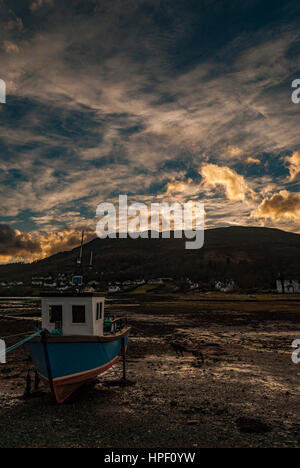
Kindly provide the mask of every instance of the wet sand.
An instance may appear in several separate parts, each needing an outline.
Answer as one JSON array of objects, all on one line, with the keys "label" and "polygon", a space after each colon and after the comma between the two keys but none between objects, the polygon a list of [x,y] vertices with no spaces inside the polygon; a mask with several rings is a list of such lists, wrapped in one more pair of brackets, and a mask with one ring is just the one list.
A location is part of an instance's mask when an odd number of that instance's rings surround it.
[{"label": "wet sand", "polygon": [[[127,376],[135,385],[124,387],[110,385],[122,375],[121,363],[90,384],[84,386],[63,405],[58,405],[53,401],[48,388],[41,385],[39,393],[27,400],[23,399],[26,372],[33,367],[24,349],[17,350],[8,356],[8,363],[0,366],[0,447],[104,447],[108,448],[147,447],[179,448],[184,447],[300,447],[300,426],[299,419],[300,405],[299,388],[300,366],[291,362],[291,342],[300,336],[300,297],[219,295],[190,294],[161,297],[153,295],[133,298],[120,308],[120,314],[127,314],[133,328],[128,351]],[[1,336],[33,330],[33,321],[7,318],[1,313],[0,320]],[[180,345],[183,356],[176,354],[176,345]],[[19,338],[10,338],[7,345],[13,344]],[[110,310],[117,310],[119,306],[112,304]]]}]

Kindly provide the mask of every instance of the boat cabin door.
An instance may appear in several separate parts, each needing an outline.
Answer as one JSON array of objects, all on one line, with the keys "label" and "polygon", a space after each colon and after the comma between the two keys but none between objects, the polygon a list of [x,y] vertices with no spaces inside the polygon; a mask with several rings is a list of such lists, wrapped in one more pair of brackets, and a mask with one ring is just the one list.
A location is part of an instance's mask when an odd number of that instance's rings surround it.
[{"label": "boat cabin door", "polygon": [[94,334],[102,337],[103,333],[104,311],[104,298],[97,298],[97,300],[95,306],[95,315],[94,330]]}]

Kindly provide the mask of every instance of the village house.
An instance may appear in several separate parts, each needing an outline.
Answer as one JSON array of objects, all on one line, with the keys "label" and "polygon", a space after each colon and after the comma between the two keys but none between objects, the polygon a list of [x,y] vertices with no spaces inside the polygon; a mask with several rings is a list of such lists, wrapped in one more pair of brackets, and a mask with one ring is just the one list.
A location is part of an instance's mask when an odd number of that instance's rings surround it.
[{"label": "village house", "polygon": [[300,280],[298,279],[287,279],[283,280],[281,279],[277,279],[276,284],[278,293],[300,293]]},{"label": "village house", "polygon": [[31,282],[32,286],[43,286],[44,282],[44,278],[42,277],[32,277],[32,281]]},{"label": "village house", "polygon": [[146,282],[150,285],[158,285],[163,284],[163,281],[159,278],[155,279],[151,279]]},{"label": "village house", "polygon": [[120,291],[120,287],[116,285],[111,285],[110,287],[109,285],[108,292],[111,293],[115,293]]}]

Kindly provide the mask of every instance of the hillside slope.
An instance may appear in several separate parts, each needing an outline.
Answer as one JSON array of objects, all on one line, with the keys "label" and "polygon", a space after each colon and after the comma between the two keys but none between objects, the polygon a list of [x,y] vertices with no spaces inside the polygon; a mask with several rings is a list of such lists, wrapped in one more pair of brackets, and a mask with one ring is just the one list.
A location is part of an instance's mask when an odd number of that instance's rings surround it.
[{"label": "hillside slope", "polygon": [[[256,227],[231,227],[206,230],[204,247],[199,250],[186,250],[184,247],[185,239],[109,239],[101,240],[97,238],[84,245],[84,262],[87,266],[91,250],[93,251],[94,265],[93,273],[88,273],[89,277],[101,277],[107,280],[120,279],[147,278],[161,276],[171,276],[176,278],[187,277],[208,283],[212,281],[227,278],[234,278],[241,287],[274,287],[274,282],[279,272],[289,276],[300,277],[299,261],[300,257],[300,235],[286,232],[280,230]],[[59,253],[43,260],[29,264],[13,264],[0,266],[0,281],[17,280],[30,281],[31,276],[62,273],[73,274],[79,247],[71,251]]]}]

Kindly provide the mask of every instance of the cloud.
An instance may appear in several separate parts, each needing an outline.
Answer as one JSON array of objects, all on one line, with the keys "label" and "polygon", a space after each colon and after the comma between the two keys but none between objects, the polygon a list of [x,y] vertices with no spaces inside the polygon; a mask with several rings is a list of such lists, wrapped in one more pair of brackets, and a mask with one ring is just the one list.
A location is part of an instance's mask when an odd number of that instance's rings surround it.
[{"label": "cloud", "polygon": [[249,164],[260,164],[261,162],[258,158],[254,158],[250,156],[246,158],[246,163]]},{"label": "cloud", "polygon": [[187,181],[182,180],[178,180],[174,179],[167,183],[166,192],[167,197],[174,197],[178,200],[184,201],[190,197],[194,198],[195,194],[199,194],[199,184],[194,183],[194,182],[190,177]]},{"label": "cloud", "polygon": [[167,194],[181,193],[185,193],[186,192],[188,187],[189,187],[189,184],[182,181],[174,180],[176,181],[168,182],[167,187]]},{"label": "cloud", "polygon": [[235,158],[240,158],[243,154],[243,150],[235,146],[231,146],[231,144],[227,149],[227,151],[230,157]]},{"label": "cloud", "polygon": [[285,160],[289,165],[290,179],[290,181],[294,181],[299,173],[300,173],[300,152],[296,151],[290,157],[286,157]]},{"label": "cloud", "polygon": [[53,0],[35,0],[35,1],[31,3],[30,8],[31,11],[34,12],[46,5],[50,5],[49,6],[53,5]]},{"label": "cloud", "polygon": [[276,221],[285,218],[292,219],[296,221],[300,221],[300,194],[296,193],[292,193],[285,190],[283,190],[269,198],[264,199],[258,207],[252,214],[252,218],[263,218],[267,219],[269,218]]},{"label": "cloud", "polygon": [[227,154],[232,160],[240,161],[241,163],[250,164],[248,165],[255,164],[261,164],[261,160],[256,157],[248,156],[245,155],[243,150],[240,148],[236,146],[229,145],[225,150],[225,155],[227,158]]},{"label": "cloud", "polygon": [[204,186],[214,188],[220,186],[224,188],[226,196],[229,200],[234,201],[242,201],[246,200],[248,194],[251,198],[255,198],[255,195],[252,189],[249,188],[243,176],[238,174],[236,171],[226,166],[222,167],[217,165],[208,163],[203,165],[200,172],[202,176]]},{"label": "cloud", "polygon": [[41,248],[39,242],[30,234],[22,232],[12,229],[9,225],[5,224],[0,224],[0,257],[21,256],[25,255],[40,254],[41,252]]},{"label": "cloud", "polygon": [[[37,239],[40,244],[41,248],[41,253],[35,256],[32,256],[31,259],[39,259],[44,258],[59,252],[66,250],[70,250],[76,247],[80,244],[81,236],[81,230],[74,228],[70,229],[66,228],[61,231],[53,232],[42,232],[37,234]],[[90,229],[85,229],[85,233],[84,242],[87,242],[91,240],[96,236],[94,231]]]},{"label": "cloud", "polygon": [[6,40],[4,42],[4,48],[7,53],[19,53],[20,49],[19,49],[18,45],[13,42]]},{"label": "cloud", "polygon": [[[15,261],[35,261],[65,250],[70,250],[76,247],[80,244],[81,236],[81,228],[66,228],[60,231],[54,232],[49,232],[41,231],[31,234],[17,230],[6,224],[0,224],[0,263],[5,263]],[[85,243],[95,238],[95,232],[90,228],[85,228]]]},{"label": "cloud", "polygon": [[[152,201],[156,198],[173,197],[184,201],[186,197],[205,196],[206,205],[211,206],[206,220],[211,227],[224,223],[223,212],[229,220],[229,206],[232,210],[232,222],[251,223],[249,199],[256,198],[251,188],[265,198],[277,191],[288,188],[281,154],[290,154],[298,144],[297,122],[299,111],[290,101],[289,88],[290,78],[297,70],[297,38],[299,34],[298,24],[290,23],[288,28],[284,27],[285,8],[273,10],[274,15],[280,14],[280,25],[274,34],[274,21],[257,27],[251,23],[251,28],[241,26],[239,15],[247,20],[247,10],[252,0],[233,9],[232,28],[225,33],[218,18],[219,6],[198,9],[176,0],[172,2],[126,0],[110,2],[86,1],[60,2],[60,8],[47,9],[51,0],[30,0],[31,12],[17,9],[24,22],[11,13],[9,30],[3,20],[0,32],[1,43],[8,46],[0,50],[1,69],[10,94],[8,103],[0,113],[0,185],[3,222],[25,223],[33,230],[62,231],[62,224],[74,227],[82,223],[92,224],[97,204],[102,201],[113,201],[119,193],[126,193],[137,201]],[[203,195],[198,170],[204,164],[204,187],[210,188]]]}]

